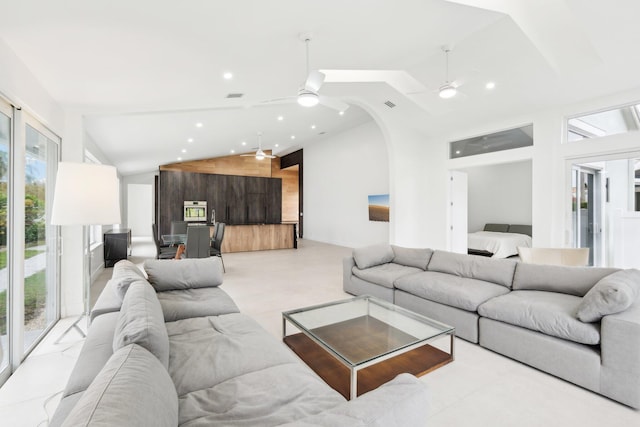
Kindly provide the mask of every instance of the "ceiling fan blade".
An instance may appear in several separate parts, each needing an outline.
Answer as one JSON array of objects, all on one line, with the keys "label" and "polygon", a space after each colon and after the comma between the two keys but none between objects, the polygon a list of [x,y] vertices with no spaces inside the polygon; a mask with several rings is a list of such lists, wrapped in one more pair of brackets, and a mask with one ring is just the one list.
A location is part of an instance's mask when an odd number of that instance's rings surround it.
[{"label": "ceiling fan blade", "polygon": [[325,74],[316,70],[312,70],[309,74],[305,83],[304,87],[308,90],[314,92],[318,92],[323,83],[325,79]]},{"label": "ceiling fan blade", "polygon": [[320,104],[338,111],[346,111],[349,107],[349,105],[342,101],[338,99],[330,97],[320,95],[319,100]]},{"label": "ceiling fan blade", "polygon": [[289,103],[296,102],[297,97],[295,96],[287,96],[289,97],[275,98],[271,99],[262,101],[259,102],[259,106],[261,104],[284,104]]}]

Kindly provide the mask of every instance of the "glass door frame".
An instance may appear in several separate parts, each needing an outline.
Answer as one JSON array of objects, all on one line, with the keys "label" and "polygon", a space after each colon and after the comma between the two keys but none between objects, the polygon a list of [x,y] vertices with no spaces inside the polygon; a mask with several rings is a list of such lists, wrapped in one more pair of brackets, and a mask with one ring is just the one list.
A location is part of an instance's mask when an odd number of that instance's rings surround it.
[{"label": "glass door frame", "polygon": [[[0,351],[2,358],[6,359],[7,363],[5,367],[0,370],[0,386],[4,383],[14,370],[14,347],[13,340],[15,333],[13,333],[13,306],[12,271],[11,264],[13,260],[12,243],[11,223],[13,206],[12,187],[13,181],[12,177],[14,168],[12,158],[13,154],[15,117],[14,108],[10,103],[0,96],[0,113],[7,116],[10,122],[7,149],[8,154],[7,159],[7,200],[6,219],[7,239],[6,243],[7,259],[6,270],[7,278],[6,301],[5,306],[7,346],[5,351]],[[2,360],[0,360],[0,367],[2,364]]]}]

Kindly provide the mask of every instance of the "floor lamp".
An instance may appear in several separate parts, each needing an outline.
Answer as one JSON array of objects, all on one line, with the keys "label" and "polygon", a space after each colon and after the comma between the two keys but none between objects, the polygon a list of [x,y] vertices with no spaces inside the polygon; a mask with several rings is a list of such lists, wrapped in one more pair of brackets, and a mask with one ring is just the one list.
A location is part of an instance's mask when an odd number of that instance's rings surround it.
[{"label": "floor lamp", "polygon": [[63,226],[74,225],[82,225],[86,248],[83,252],[83,297],[84,309],[83,313],[54,343],[58,343],[70,330],[75,329],[84,337],[85,333],[78,325],[82,318],[86,317],[88,326],[90,310],[90,288],[91,284],[90,259],[90,239],[89,226],[94,225],[117,224],[121,223],[119,189],[119,184],[115,167],[97,164],[83,163],[59,162],[58,167],[54,193],[51,224]]}]

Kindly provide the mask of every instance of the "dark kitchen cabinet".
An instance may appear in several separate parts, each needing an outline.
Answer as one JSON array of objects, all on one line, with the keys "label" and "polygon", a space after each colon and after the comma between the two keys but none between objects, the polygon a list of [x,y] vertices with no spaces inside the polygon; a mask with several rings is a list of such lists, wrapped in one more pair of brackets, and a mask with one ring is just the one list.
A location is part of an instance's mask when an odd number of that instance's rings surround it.
[{"label": "dark kitchen cabinet", "polygon": [[282,179],[269,178],[267,184],[267,190],[265,196],[266,202],[265,200],[266,218],[265,223],[282,223]]},{"label": "dark kitchen cabinet", "polygon": [[207,222],[211,221],[211,210],[215,210],[215,221],[230,224],[249,224],[280,223],[282,214],[282,180],[278,178],[254,177],[167,171],[160,171],[158,199],[159,234],[169,234],[171,220],[182,220],[183,214],[183,204],[185,200],[207,200]]}]

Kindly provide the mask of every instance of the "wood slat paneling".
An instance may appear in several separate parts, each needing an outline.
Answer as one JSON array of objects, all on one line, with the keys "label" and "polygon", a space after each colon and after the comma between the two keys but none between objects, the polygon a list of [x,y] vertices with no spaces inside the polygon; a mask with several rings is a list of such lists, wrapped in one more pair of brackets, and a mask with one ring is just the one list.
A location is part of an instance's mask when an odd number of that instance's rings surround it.
[{"label": "wood slat paneling", "polygon": [[[272,167],[271,163],[274,159],[269,159],[257,160],[253,157],[243,157],[239,155],[228,156],[206,159],[195,160],[169,164],[160,166],[160,171],[175,171],[227,175],[253,176],[262,177],[271,177]],[[267,154],[271,154],[272,150],[263,150]]]}]

